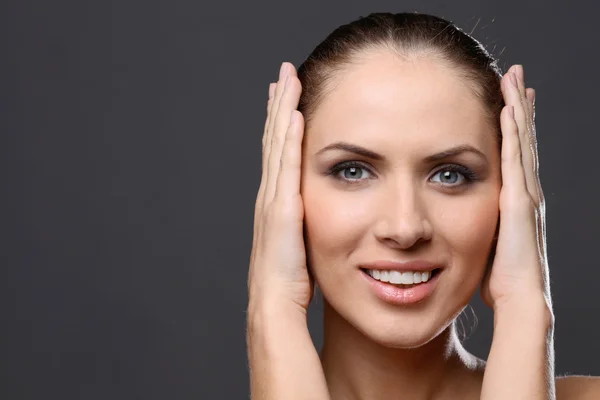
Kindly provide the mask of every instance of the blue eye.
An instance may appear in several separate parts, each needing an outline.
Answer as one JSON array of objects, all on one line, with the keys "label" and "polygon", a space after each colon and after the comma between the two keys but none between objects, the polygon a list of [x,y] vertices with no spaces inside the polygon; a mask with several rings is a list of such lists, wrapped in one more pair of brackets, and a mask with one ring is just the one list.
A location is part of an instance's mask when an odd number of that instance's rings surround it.
[{"label": "blue eye", "polygon": [[[434,174],[432,180],[434,182],[450,186],[457,186],[475,180],[475,175],[470,169],[463,166],[457,165],[451,165],[445,167]],[[439,177],[438,179],[434,179],[435,177]]]},{"label": "blue eye", "polygon": [[[373,179],[373,174],[370,169],[360,162],[352,161],[348,161],[337,164],[328,171],[328,175],[332,176],[336,179],[344,183],[351,184],[357,184],[369,179]],[[470,183],[478,179],[472,170],[464,166],[455,164],[453,165],[447,165],[437,171],[430,180],[433,182],[452,187]]]},{"label": "blue eye", "polygon": [[344,173],[342,174],[344,179],[353,180],[357,180],[361,178],[362,178],[365,173],[365,169],[361,167],[347,167],[339,171]]},{"label": "blue eye", "polygon": [[340,180],[345,183],[349,183],[351,184],[360,182],[366,179],[371,179],[372,177],[368,174],[371,174],[370,170],[362,164],[354,161],[348,161],[335,165],[329,172],[330,175],[334,175],[335,178]]}]

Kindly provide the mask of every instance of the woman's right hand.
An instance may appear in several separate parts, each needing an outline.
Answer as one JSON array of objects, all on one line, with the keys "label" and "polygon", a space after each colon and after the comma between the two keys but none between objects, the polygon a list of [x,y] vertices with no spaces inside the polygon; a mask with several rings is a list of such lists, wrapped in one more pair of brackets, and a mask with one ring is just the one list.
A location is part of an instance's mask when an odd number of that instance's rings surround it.
[{"label": "woman's right hand", "polygon": [[302,115],[297,109],[302,89],[295,68],[291,63],[286,62],[281,65],[278,83],[270,83],[266,120],[262,142],[262,176],[255,207],[253,243],[248,279],[249,309],[256,305],[290,305],[305,313],[308,307],[314,292],[313,280],[308,271],[303,234],[303,224],[304,212],[300,189],[302,139],[304,132],[304,120]]}]

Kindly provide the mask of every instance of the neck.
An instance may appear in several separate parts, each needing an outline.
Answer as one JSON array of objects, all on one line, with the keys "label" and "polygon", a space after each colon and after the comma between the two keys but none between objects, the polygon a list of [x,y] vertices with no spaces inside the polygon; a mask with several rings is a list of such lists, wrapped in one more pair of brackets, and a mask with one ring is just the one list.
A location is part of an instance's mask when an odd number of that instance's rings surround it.
[{"label": "neck", "polygon": [[463,399],[478,398],[481,385],[483,362],[467,352],[458,339],[454,323],[425,345],[410,349],[389,348],[376,343],[357,330],[343,318],[324,301],[324,342],[321,354],[321,359],[332,400],[343,399],[354,400],[400,398],[422,400],[459,398]]}]

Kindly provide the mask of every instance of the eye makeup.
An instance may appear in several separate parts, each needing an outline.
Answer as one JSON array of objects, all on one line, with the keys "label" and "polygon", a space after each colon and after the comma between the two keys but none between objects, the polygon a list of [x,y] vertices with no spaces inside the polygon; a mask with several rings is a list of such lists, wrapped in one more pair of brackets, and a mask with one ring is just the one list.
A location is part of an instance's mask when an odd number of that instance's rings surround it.
[{"label": "eye makeup", "polygon": [[[344,184],[351,185],[361,184],[368,180],[375,179],[376,175],[371,167],[366,163],[355,160],[348,160],[336,164],[326,171],[326,175]],[[481,179],[472,169],[461,164],[449,163],[437,167],[430,177],[429,180],[443,172],[452,172],[457,174],[463,179],[459,179],[460,183],[445,183],[441,181],[437,182],[432,182],[445,187],[456,187],[469,185]],[[351,179],[341,176],[346,171],[364,171],[358,179]],[[361,178],[365,173],[370,176],[366,178]]]}]

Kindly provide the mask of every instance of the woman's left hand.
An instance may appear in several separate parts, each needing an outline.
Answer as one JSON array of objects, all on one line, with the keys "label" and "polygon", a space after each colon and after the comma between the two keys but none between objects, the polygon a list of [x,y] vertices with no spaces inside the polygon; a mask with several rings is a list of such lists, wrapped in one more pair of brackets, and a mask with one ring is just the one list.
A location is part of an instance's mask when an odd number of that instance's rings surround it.
[{"label": "woman's left hand", "polygon": [[552,308],[546,247],[545,222],[545,203],[538,172],[538,160],[536,134],[534,119],[534,105],[535,91],[530,88],[525,89],[523,67],[515,64],[502,78],[501,85],[506,106],[501,113],[502,146],[501,159],[502,186],[499,199],[500,217],[499,233],[493,265],[484,278],[481,290],[481,295],[485,303],[496,311],[507,304],[519,307],[529,304],[544,304],[552,316]]}]

